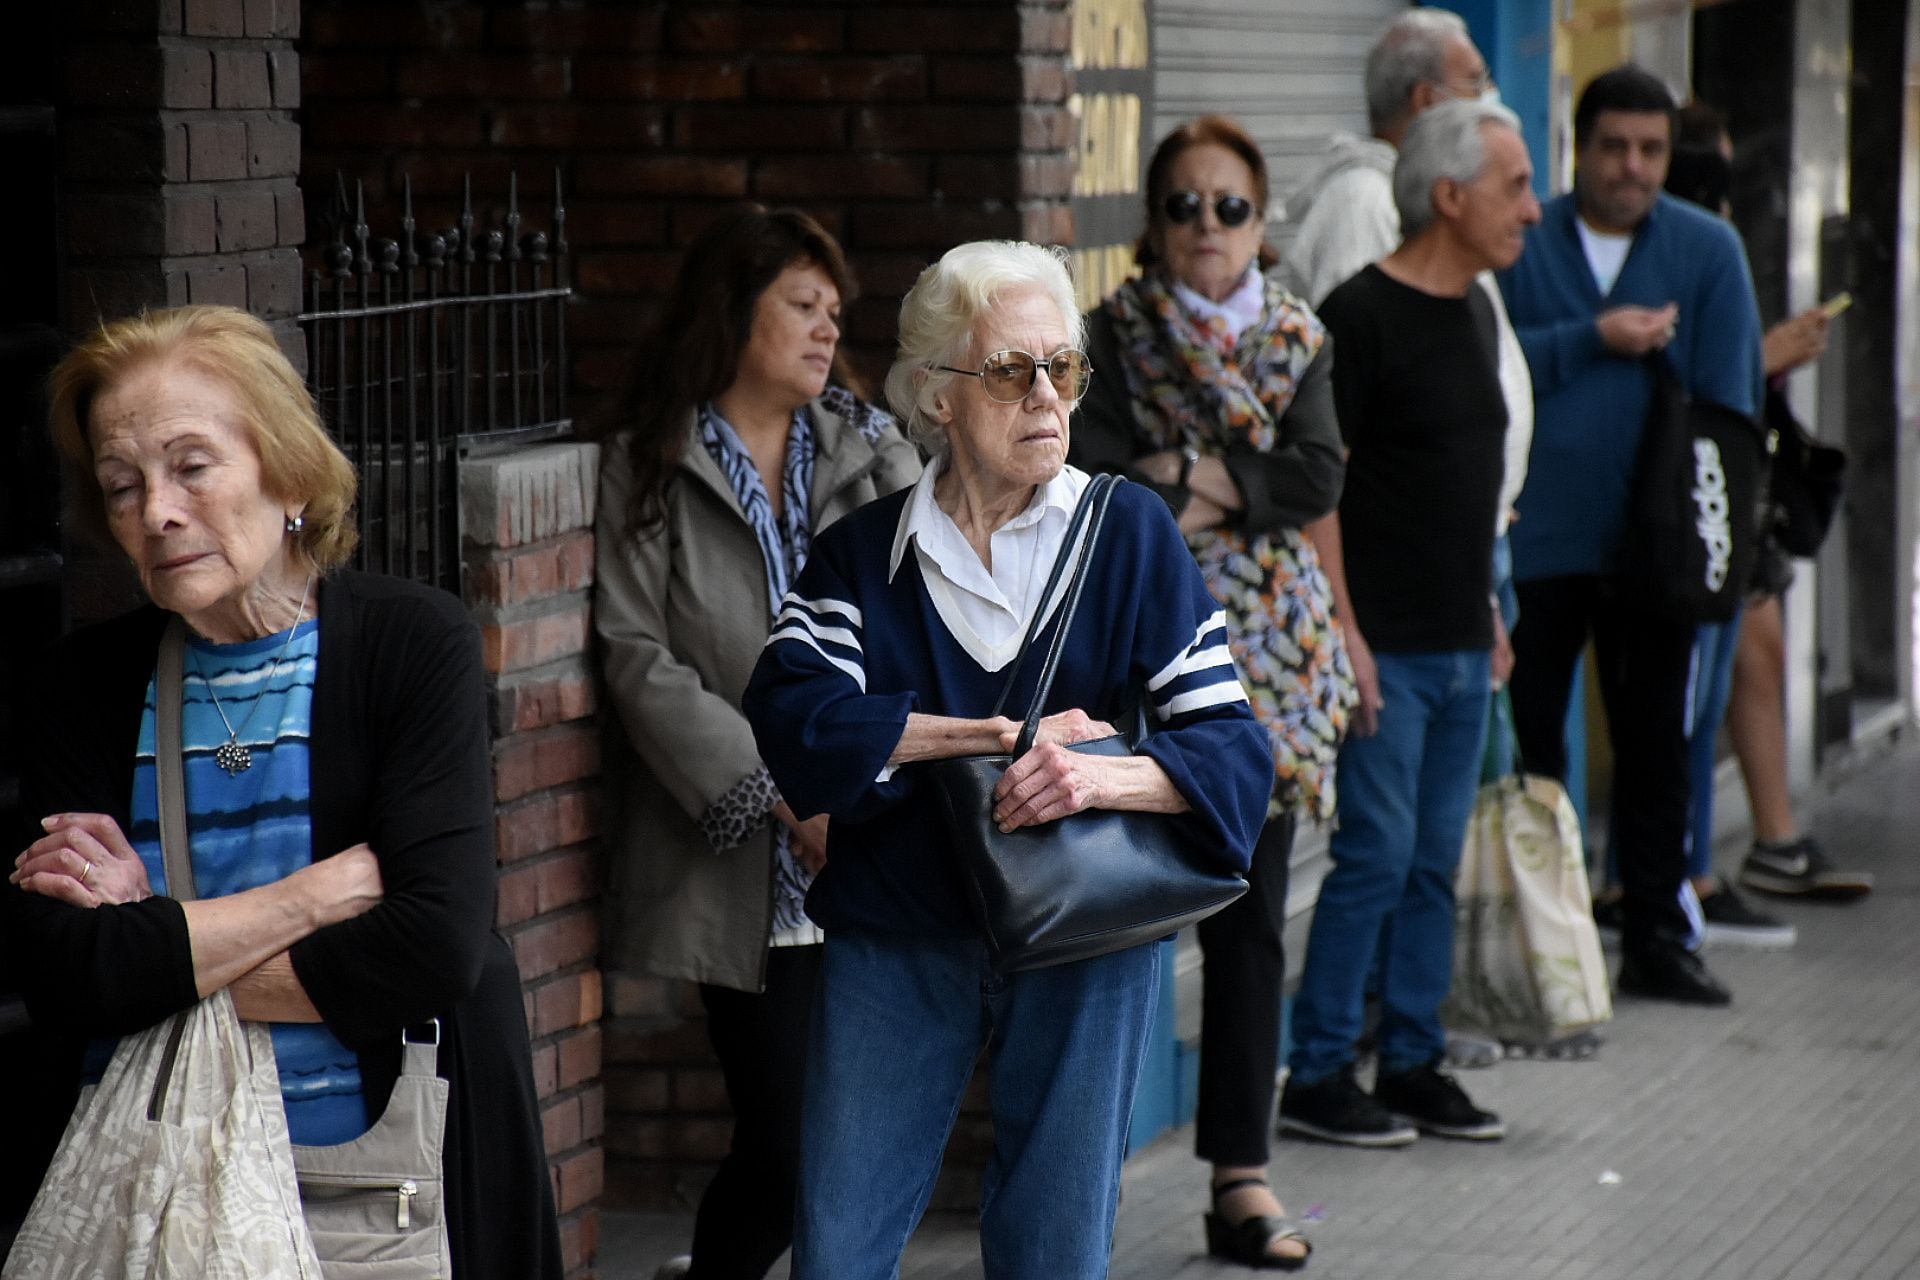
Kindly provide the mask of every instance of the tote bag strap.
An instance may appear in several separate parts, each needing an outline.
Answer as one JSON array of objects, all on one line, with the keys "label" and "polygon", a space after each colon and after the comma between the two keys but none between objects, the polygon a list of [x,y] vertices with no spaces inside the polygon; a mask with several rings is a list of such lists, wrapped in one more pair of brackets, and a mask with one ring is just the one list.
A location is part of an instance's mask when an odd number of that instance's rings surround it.
[{"label": "tote bag strap", "polygon": [[[1024,720],[1022,732],[1013,753],[1016,758],[1032,746],[1040,712],[1050,688],[1063,639],[1070,626],[1087,566],[1092,557],[1101,519],[1113,486],[1123,482],[1120,477],[1104,473],[1093,478],[1077,506],[1017,655],[1010,665],[1008,677],[989,715],[1001,715],[1027,656],[1045,620],[1047,602],[1052,599],[1069,563],[1074,562],[1074,572],[1060,611],[1059,626]],[[1088,529],[1083,541],[1080,536],[1083,529]],[[1077,548],[1080,552],[1077,562],[1074,558]]]},{"label": "tote bag strap", "polygon": [[159,819],[163,858],[169,895],[179,902],[191,901],[197,896],[190,857],[184,795],[184,769],[182,723],[182,694],[185,642],[185,622],[176,614],[163,630],[156,668],[155,749]]},{"label": "tote bag strap", "polygon": [[[1090,487],[1086,505],[1091,506],[1082,553],[1077,563],[1061,609],[1060,619],[1043,665],[1013,753],[1016,758],[1031,748],[1036,738],[1045,703],[1065,649],[1065,644],[1094,553],[1114,486],[1122,482],[1117,476],[1103,475],[1094,482],[1099,488]],[[1100,486],[1101,479],[1109,482]]]}]

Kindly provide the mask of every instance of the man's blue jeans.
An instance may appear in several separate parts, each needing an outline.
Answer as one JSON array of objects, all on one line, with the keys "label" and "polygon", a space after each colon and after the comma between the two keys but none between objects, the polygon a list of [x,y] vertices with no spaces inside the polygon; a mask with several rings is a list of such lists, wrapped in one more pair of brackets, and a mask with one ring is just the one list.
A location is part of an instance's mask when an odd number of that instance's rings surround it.
[{"label": "man's blue jeans", "polygon": [[1382,956],[1378,1048],[1381,1071],[1394,1073],[1425,1065],[1443,1056],[1446,1038],[1437,1013],[1451,982],[1456,873],[1477,788],[1489,706],[1490,654],[1476,651],[1376,655],[1383,704],[1376,736],[1349,736],[1338,759],[1338,824],[1330,845],[1333,868],[1319,891],[1301,986],[1292,1006],[1292,1077],[1306,1086],[1351,1065],[1362,1026],[1366,974],[1377,952]]},{"label": "man's blue jeans", "polygon": [[982,1046],[988,1046],[994,1147],[982,1188],[981,1237],[984,1271],[989,1280],[1094,1280],[1106,1276],[1131,1107],[1159,994],[1159,943],[1140,946],[1094,959],[995,978],[980,941],[890,938],[843,933],[828,937],[808,1050],[801,1172],[793,1259],[794,1280],[889,1280],[897,1276],[902,1249],[929,1204],[945,1147]]},{"label": "man's blue jeans", "polygon": [[1692,796],[1688,872],[1695,879],[1713,875],[1713,839],[1717,735],[1728,710],[1742,616],[1738,613],[1729,623],[1704,625],[1699,629],[1695,652],[1691,712],[1688,725]]}]

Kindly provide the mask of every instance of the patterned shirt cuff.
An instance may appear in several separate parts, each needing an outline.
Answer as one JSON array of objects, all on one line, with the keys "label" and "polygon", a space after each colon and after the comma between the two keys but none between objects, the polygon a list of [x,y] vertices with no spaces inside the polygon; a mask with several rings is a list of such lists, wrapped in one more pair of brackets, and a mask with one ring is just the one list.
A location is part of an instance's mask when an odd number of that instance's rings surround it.
[{"label": "patterned shirt cuff", "polygon": [[715,852],[723,852],[739,846],[766,825],[773,810],[781,798],[768,770],[763,766],[736,783],[711,805],[699,820],[699,826]]}]

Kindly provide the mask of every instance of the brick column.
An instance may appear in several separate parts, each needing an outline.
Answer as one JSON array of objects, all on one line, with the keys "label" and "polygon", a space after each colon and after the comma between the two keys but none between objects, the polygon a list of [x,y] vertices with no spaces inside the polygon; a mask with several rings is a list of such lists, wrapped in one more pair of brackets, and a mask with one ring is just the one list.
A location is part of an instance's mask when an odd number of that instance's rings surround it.
[{"label": "brick column", "polygon": [[62,172],[68,239],[62,319],[71,331],[148,307],[203,302],[232,304],[278,323],[290,351],[298,351],[290,318],[299,311],[304,214],[299,192],[300,132],[292,113],[300,105],[300,77],[292,40],[299,34],[299,0],[82,0],[69,20]]},{"label": "brick column", "polygon": [[597,1250],[598,1204],[603,1182],[602,985],[597,960],[600,924],[596,778],[599,766],[596,687],[589,666],[589,611],[598,448],[587,444],[560,444],[462,464],[460,479],[466,598],[482,628],[492,719],[500,883],[498,924],[514,950],[525,989],[534,1065],[568,1273],[584,1273]]}]

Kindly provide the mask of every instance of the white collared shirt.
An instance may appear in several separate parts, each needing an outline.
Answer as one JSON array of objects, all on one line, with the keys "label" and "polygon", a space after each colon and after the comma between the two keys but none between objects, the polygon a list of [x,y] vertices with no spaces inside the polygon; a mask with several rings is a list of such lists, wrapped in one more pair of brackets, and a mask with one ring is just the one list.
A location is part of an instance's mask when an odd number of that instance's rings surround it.
[{"label": "white collared shirt", "polygon": [[[896,576],[910,542],[935,610],[954,639],[986,671],[1001,671],[1016,655],[1064,539],[1075,508],[1091,477],[1067,465],[1050,481],[1038,487],[1028,506],[993,532],[990,538],[991,571],[935,498],[935,483],[951,461],[942,457],[922,474],[901,513],[889,560],[889,580]],[[1046,605],[1049,615],[1065,590],[1065,574],[1060,587]]]}]

